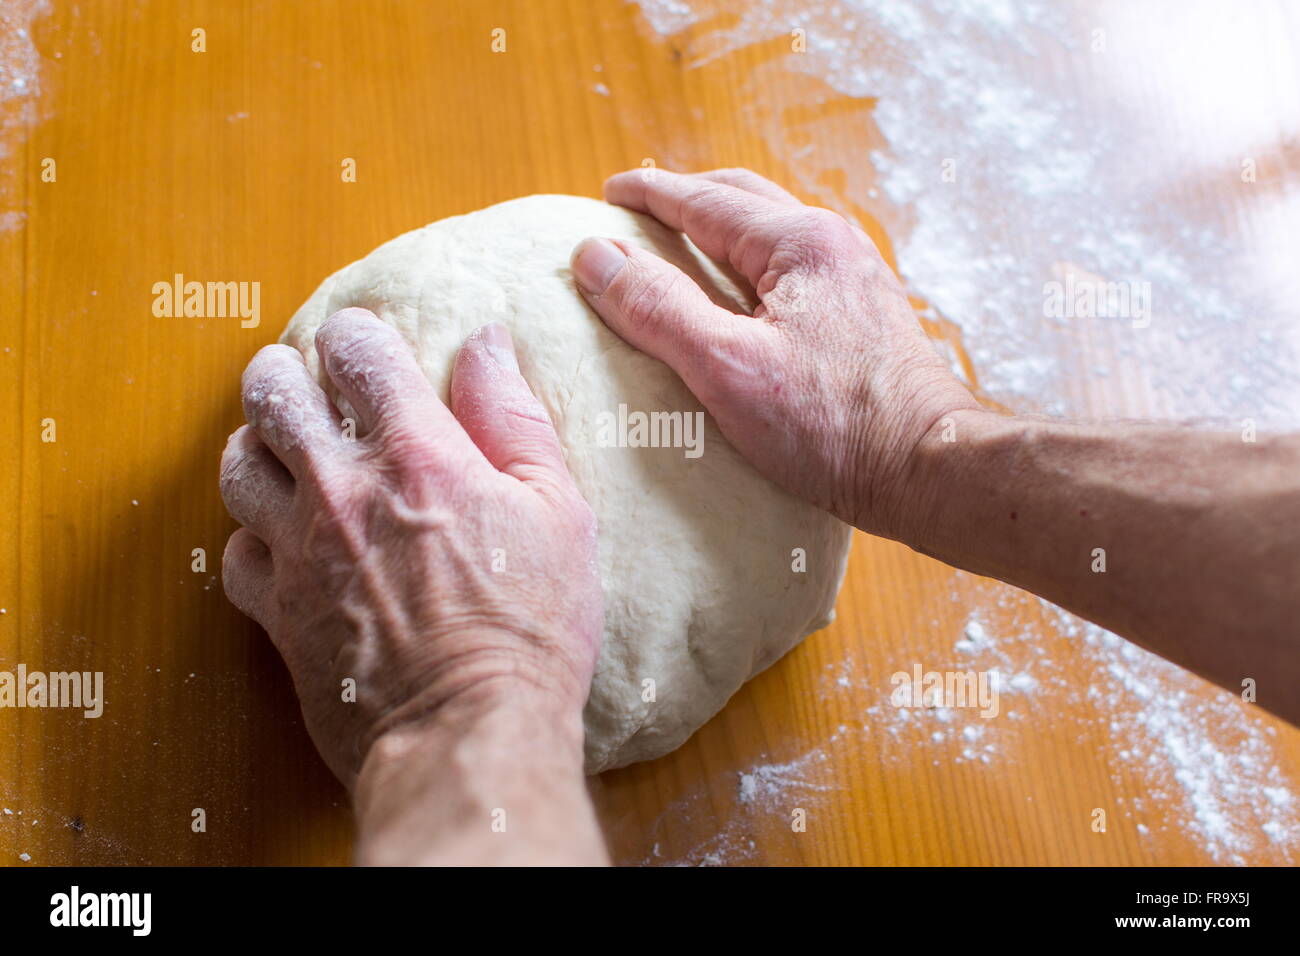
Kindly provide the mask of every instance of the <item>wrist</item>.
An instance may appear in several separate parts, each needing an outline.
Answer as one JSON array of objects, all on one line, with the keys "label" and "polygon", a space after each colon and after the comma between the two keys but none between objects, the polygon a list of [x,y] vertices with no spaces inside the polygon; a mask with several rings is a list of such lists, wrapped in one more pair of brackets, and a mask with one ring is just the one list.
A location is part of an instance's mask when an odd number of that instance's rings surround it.
[{"label": "wrist", "polygon": [[556,678],[550,668],[541,669],[521,659],[490,663],[482,662],[464,663],[455,678],[442,683],[435,704],[422,709],[413,703],[410,714],[392,714],[378,731],[362,765],[362,775],[369,769],[386,772],[387,766],[405,763],[410,755],[425,752],[470,735],[508,734],[543,726],[562,752],[576,752],[580,766],[583,741],[582,709],[586,694],[580,696],[568,681]]},{"label": "wrist", "polygon": [[528,683],[499,679],[481,682],[425,717],[396,726],[378,738],[369,750],[355,784],[354,801],[358,829],[357,858],[358,863],[407,865],[449,862],[506,862],[495,855],[514,847],[514,841],[494,841],[496,815],[507,812],[513,825],[537,814],[539,806],[574,807],[573,819],[583,821],[583,730],[581,711]]},{"label": "wrist", "polygon": [[946,516],[951,508],[963,508],[963,497],[980,484],[975,478],[981,466],[981,451],[995,434],[1014,426],[1015,419],[976,405],[956,408],[939,415],[912,446],[904,470],[893,513],[894,519],[889,536],[923,553],[937,555],[945,550],[939,536],[940,530],[951,525]]},{"label": "wrist", "polygon": [[847,458],[846,507],[832,509],[843,520],[868,533],[905,541],[916,495],[914,484],[925,461],[922,446],[941,433],[944,423],[983,407],[943,362],[909,311],[899,319],[893,335],[884,335],[876,346],[889,361],[868,364],[845,407],[848,411],[848,430],[851,435]]},{"label": "wrist", "polygon": [[564,652],[560,641],[522,635],[506,628],[484,628],[429,637],[438,644],[441,663],[425,673],[416,689],[405,702],[383,715],[371,728],[370,743],[396,732],[410,730],[418,735],[425,728],[448,722],[462,723],[493,712],[524,708],[581,713],[590,685],[590,667],[584,669]]},{"label": "wrist", "polygon": [[444,706],[455,704],[461,712],[492,710],[513,705],[552,706],[558,710],[582,711],[589,691],[594,660],[583,664],[568,653],[566,646],[579,642],[501,628],[492,628],[457,637],[462,648],[454,655],[438,678],[438,695]]}]

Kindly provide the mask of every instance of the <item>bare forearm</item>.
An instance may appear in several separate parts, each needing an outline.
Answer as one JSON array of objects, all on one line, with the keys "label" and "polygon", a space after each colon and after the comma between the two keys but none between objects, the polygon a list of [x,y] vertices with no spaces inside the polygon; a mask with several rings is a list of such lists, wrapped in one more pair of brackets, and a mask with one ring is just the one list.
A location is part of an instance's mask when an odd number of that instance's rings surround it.
[{"label": "bare forearm", "polygon": [[605,865],[608,861],[582,774],[582,726],[580,713],[529,690],[451,706],[428,722],[377,741],[367,758],[355,792],[358,828],[357,862],[372,865]]},{"label": "bare forearm", "polygon": [[903,541],[917,549],[960,567],[1021,586],[1102,625],[1238,693],[1247,677],[1255,680],[1260,704],[1300,724],[1300,440],[1295,436],[1242,442],[1239,436],[1149,425],[1086,426],[1006,417],[986,412],[960,412],[935,427],[917,450]]}]

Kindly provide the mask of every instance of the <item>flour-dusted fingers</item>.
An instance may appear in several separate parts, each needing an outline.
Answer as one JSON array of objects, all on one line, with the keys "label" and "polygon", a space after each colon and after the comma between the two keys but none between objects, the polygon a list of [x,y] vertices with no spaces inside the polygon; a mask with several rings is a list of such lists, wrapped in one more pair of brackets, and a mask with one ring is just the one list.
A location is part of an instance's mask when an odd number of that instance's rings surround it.
[{"label": "flour-dusted fingers", "polygon": [[462,426],[484,455],[497,469],[529,484],[545,486],[567,496],[578,494],[567,468],[562,449],[549,415],[520,373],[512,339],[504,326],[495,323],[481,327],[469,336],[457,356],[454,366],[450,393],[452,410]]},{"label": "flour-dusted fingers", "polygon": [[220,470],[220,491],[228,512],[239,523],[249,528],[265,541],[272,542],[287,524],[294,494],[294,481],[287,469],[250,427],[244,424],[231,435],[222,456]]},{"label": "flour-dusted fingers", "polygon": [[389,452],[399,456],[401,448],[411,445],[419,447],[418,466],[422,468],[437,463],[452,464],[469,459],[479,461],[481,456],[423,374],[408,343],[398,331],[364,308],[348,308],[332,314],[318,330],[315,342],[327,375],[360,417],[363,433],[380,432]]},{"label": "flour-dusted fingers", "polygon": [[775,249],[798,225],[796,217],[813,212],[807,207],[795,208],[738,187],[693,176],[655,169],[629,171],[612,176],[604,185],[605,198],[610,202],[652,215],[670,228],[684,232],[705,254],[715,259],[727,261],[756,287],[768,268]]},{"label": "flour-dusted fingers", "polygon": [[378,426],[383,418],[410,414],[422,418],[430,413],[430,405],[438,400],[432,388],[416,362],[409,346],[397,330],[366,309],[352,307],[335,312],[322,323],[315,336],[315,346],[330,380],[359,416],[361,430],[366,433]]},{"label": "flour-dusted fingers", "polygon": [[761,346],[770,332],[764,324],[747,317],[738,316],[714,304],[705,292],[687,275],[667,261],[628,242],[589,237],[578,245],[573,254],[573,267],[579,290],[611,329],[631,345],[672,367],[700,399],[712,393],[725,376],[719,366],[733,361]]},{"label": "flour-dusted fingers", "polygon": [[222,559],[222,578],[224,590],[229,600],[242,612],[269,629],[271,621],[271,602],[274,580],[273,560],[269,548],[256,534],[246,528],[240,528],[235,531],[228,540]]},{"label": "flour-dusted fingers", "polygon": [[349,454],[337,412],[306,368],[301,355],[293,348],[282,344],[263,347],[253,358],[243,374],[242,387],[243,407],[247,421],[262,440],[297,479],[313,474],[319,477],[336,471]]},{"label": "flour-dusted fingers", "polygon": [[779,203],[801,206],[805,205],[798,198],[777,184],[748,169],[737,167],[716,169],[690,175],[696,178],[708,180],[739,188]]}]

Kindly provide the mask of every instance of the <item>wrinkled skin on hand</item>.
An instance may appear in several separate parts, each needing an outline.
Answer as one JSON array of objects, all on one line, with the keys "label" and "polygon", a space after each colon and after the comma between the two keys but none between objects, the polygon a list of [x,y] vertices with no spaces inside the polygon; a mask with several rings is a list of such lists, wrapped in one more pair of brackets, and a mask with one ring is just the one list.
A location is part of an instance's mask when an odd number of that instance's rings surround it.
[{"label": "wrinkled skin on hand", "polygon": [[[381,735],[419,723],[459,698],[538,688],[577,711],[584,703],[602,633],[603,613],[597,567],[595,518],[569,477],[551,422],[519,373],[508,333],[500,326],[485,326],[470,337],[456,360],[449,411],[426,381],[401,335],[365,310],[347,309],[328,318],[315,341],[327,374],[357,419],[355,440],[346,440],[343,419],[291,347],[270,345],[255,355],[242,378],[246,425],[232,434],[221,462],[221,491],[229,511],[244,527],[232,534],[222,560],[225,589],[232,602],[266,629],[293,676],[308,731],[331,769],[351,789],[367,752]],[[344,700],[347,680],[355,681],[355,703]]]},{"label": "wrinkled skin on hand", "polygon": [[866,234],[833,212],[804,205],[780,187],[746,170],[723,170],[693,175],[640,169],[616,175],[605,184],[606,198],[683,231],[710,258],[730,264],[753,288],[761,303],[752,316],[736,315],[713,304],[688,276],[653,254],[624,241],[587,239],[575,250],[574,267],[580,291],[610,327],[626,341],[671,366],[714,417],[727,439],[762,473],[792,493],[865,530],[897,538],[913,448],[947,414],[979,405],[927,340],[900,285]]},{"label": "wrinkled skin on hand", "polygon": [[[506,330],[490,325],[472,335],[456,361],[449,410],[441,404],[397,332],[362,310],[349,308],[327,320],[315,340],[326,371],[358,423],[357,441],[346,441],[340,415],[291,348],[272,345],[257,354],[243,378],[247,425],[232,436],[222,461],[222,492],[231,514],[245,526],[228,543],[222,575],[231,601],[266,627],[294,677],[308,728],[331,769],[349,786],[375,740],[420,722],[455,700],[538,687],[575,713],[585,700],[603,627],[593,515],[571,482],[549,419],[518,373]],[[805,206],[783,189],[743,169],[688,175],[639,169],[607,181],[605,197],[685,232],[708,256],[730,265],[752,285],[761,304],[751,317],[722,310],[676,267],[626,242],[589,238],[574,251],[575,278],[586,300],[618,335],[672,367],[712,414],[732,444],[774,482],[864,530],[899,538],[914,448],[946,415],[979,406],[928,343],[900,286],[865,233],[830,211]],[[356,682],[356,703],[343,700],[348,679]]]}]

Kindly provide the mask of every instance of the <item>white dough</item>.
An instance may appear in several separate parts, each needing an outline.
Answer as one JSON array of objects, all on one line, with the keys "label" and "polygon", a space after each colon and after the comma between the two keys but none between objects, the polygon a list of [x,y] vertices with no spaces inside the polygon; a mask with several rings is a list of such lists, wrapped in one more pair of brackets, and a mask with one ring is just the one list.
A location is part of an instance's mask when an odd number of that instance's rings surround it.
[{"label": "white dough", "polygon": [[[725,704],[740,686],[831,620],[850,545],[850,529],[835,518],[784,493],[742,460],[706,415],[702,456],[688,459],[681,447],[602,447],[596,442],[601,412],[696,412],[702,408],[671,369],[625,344],[589,309],[574,288],[569,262],[575,244],[590,235],[627,239],[679,265],[720,304],[740,313],[751,311],[745,295],[689,242],[651,218],[587,198],[537,194],[431,224],[390,241],[327,279],[294,316],[281,340],[301,350],[314,374],[324,382],[313,342],[316,329],[332,312],[352,305],[367,308],[398,329],[414,347],[422,369],[446,401],[453,358],[470,331],[497,320],[514,336],[522,373],[554,421],[575,481],[597,515],[606,625],[605,640],[585,713],[587,773],[658,757],[678,747]],[[806,571],[794,571],[796,548],[806,553]]]}]

